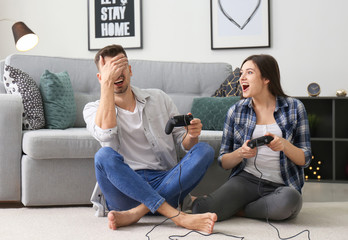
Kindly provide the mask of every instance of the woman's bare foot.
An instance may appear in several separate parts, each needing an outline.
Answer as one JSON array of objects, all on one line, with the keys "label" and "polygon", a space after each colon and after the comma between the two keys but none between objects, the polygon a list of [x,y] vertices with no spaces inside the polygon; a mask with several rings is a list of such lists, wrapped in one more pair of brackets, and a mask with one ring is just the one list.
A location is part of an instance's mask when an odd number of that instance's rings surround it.
[{"label": "woman's bare foot", "polygon": [[120,227],[127,226],[131,225],[139,221],[141,217],[137,216],[137,215],[132,213],[129,211],[110,211],[108,214],[108,225],[110,229],[115,230]]},{"label": "woman's bare foot", "polygon": [[190,230],[202,231],[207,233],[209,234],[213,232],[214,225],[217,220],[217,215],[214,213],[193,214],[188,214],[181,212],[180,213],[177,217],[172,218],[173,222],[177,225],[186,228]]}]

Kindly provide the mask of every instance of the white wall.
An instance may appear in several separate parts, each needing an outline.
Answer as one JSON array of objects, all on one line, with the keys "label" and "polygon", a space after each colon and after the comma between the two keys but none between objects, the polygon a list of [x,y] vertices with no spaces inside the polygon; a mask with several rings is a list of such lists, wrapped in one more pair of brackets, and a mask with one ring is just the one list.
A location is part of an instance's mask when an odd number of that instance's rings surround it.
[{"label": "white wall", "polygon": [[[265,53],[273,55],[278,61],[281,69],[283,87],[286,93],[293,96],[307,96],[306,86],[311,82],[318,82],[322,88],[321,96],[335,96],[336,90],[341,89],[348,90],[346,53],[348,49],[348,1],[344,0],[271,0],[271,48],[211,50],[210,43],[210,0],[143,0],[143,49],[127,50],[129,58],[156,60],[208,62],[222,61],[231,63],[233,67],[239,66],[246,57],[252,54]],[[90,58],[94,57],[96,51],[88,51],[87,38],[87,0],[0,0],[0,19],[7,18],[24,21],[40,38],[39,46],[25,54]],[[8,55],[16,52],[13,41],[10,22],[0,22],[0,59],[4,59]]]}]

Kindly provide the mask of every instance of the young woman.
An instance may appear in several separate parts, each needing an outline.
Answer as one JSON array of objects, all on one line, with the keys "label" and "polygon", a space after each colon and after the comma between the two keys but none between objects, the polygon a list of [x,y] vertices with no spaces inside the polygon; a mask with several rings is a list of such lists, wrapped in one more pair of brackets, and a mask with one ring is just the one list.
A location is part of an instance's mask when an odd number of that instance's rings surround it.
[{"label": "young woman", "polygon": [[[301,189],[304,183],[304,168],[310,164],[311,156],[310,136],[306,111],[303,104],[298,100],[287,96],[281,88],[279,68],[277,62],[271,55],[254,55],[247,58],[243,63],[241,68],[240,81],[243,91],[242,99],[229,109],[224,126],[222,142],[218,160],[223,169],[231,169],[231,175],[228,181],[215,191],[207,196],[197,198],[193,203],[193,213],[216,212],[219,221],[225,220],[235,215],[261,219],[282,220],[297,216],[302,207]],[[268,144],[252,148],[247,145],[250,140],[263,136],[272,136],[273,140]]]}]

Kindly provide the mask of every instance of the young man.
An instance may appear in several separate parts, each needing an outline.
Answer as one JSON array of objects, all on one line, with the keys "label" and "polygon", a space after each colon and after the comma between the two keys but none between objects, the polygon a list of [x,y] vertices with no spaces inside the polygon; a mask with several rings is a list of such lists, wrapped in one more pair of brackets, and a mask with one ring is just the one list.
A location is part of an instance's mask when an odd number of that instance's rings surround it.
[{"label": "young man", "polygon": [[[211,233],[217,218],[216,213],[192,214],[186,214],[175,209],[181,201],[199,183],[214,157],[214,151],[207,143],[197,143],[202,127],[200,119],[194,118],[187,127],[175,128],[170,136],[164,133],[165,126],[168,120],[179,113],[171,99],[163,91],[155,89],[147,90],[136,88],[130,84],[132,73],[131,67],[128,63],[127,55],[121,45],[111,45],[100,50],[94,58],[99,71],[97,75],[101,86],[101,95],[100,100],[86,104],[84,111],[84,118],[87,124],[87,128],[96,139],[100,142],[102,147],[95,155],[95,167],[97,182],[105,198],[108,211],[109,228],[116,230],[119,227],[130,225],[139,221],[145,214],[157,212],[169,218],[177,225],[189,229]],[[188,152],[178,165],[177,163],[176,145],[179,145]]]}]

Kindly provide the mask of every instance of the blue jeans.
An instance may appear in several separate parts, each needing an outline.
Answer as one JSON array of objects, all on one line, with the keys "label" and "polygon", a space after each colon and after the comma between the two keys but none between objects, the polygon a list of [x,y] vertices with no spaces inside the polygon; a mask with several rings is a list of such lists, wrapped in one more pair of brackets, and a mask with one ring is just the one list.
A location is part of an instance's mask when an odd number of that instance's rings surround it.
[{"label": "blue jeans", "polygon": [[133,171],[124,161],[123,156],[109,147],[103,147],[95,154],[95,168],[97,181],[101,190],[105,197],[108,209],[120,211],[131,209],[143,203],[154,214],[164,201],[165,201],[175,208],[177,207],[179,202],[182,202],[184,198],[200,181],[203,177],[206,171],[214,159],[214,151],[212,147],[205,143],[197,143],[185,156],[178,164],[168,171],[144,170]]}]

